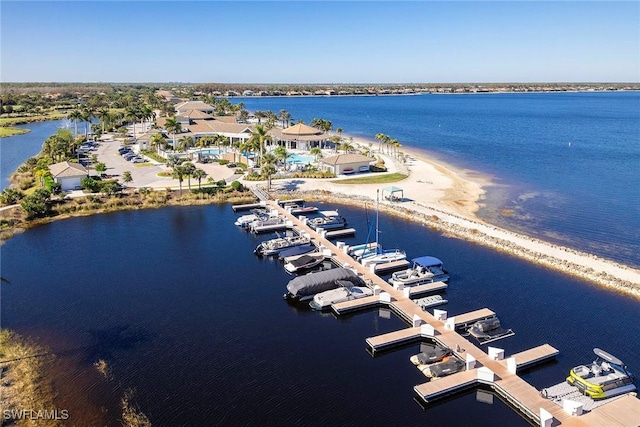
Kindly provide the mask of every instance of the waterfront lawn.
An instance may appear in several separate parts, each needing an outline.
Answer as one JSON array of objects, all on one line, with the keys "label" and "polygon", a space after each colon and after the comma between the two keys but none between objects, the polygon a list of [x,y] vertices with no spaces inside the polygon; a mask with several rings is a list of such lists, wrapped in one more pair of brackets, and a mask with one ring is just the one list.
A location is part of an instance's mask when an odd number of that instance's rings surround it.
[{"label": "waterfront lawn", "polygon": [[377,174],[369,174],[368,176],[351,178],[350,179],[334,180],[330,182],[340,184],[378,184],[391,183],[401,181],[407,178],[407,175],[399,173],[392,173],[390,174],[379,175]]},{"label": "waterfront lawn", "polygon": [[29,130],[25,129],[20,129],[9,127],[0,127],[0,138],[12,136],[22,134],[29,132]]}]

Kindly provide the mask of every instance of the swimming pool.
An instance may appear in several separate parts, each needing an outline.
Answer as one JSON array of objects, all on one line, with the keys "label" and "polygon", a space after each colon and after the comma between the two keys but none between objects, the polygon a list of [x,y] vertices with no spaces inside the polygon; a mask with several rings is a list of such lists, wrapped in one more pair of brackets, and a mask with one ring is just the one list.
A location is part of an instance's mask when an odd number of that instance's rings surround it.
[{"label": "swimming pool", "polygon": [[315,162],[315,157],[313,156],[308,156],[295,153],[292,153],[288,159],[287,158],[287,163],[294,164],[307,164]]},{"label": "swimming pool", "polygon": [[219,155],[226,152],[227,151],[222,149],[216,148],[208,148],[206,149],[201,149],[196,151],[196,153],[200,153],[202,155],[206,155],[210,156]]}]

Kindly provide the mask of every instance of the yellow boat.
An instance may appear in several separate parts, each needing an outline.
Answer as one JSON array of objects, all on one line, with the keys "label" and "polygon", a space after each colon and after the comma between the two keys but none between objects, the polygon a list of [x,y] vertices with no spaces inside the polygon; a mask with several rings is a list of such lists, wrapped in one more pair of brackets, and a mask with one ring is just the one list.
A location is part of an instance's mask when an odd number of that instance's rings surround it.
[{"label": "yellow boat", "polygon": [[566,382],[576,387],[584,394],[594,399],[603,399],[612,397],[617,395],[631,392],[636,390],[633,375],[629,372],[623,362],[610,354],[598,348],[594,348],[594,353],[598,356],[596,360],[588,365],[580,365],[572,368]]}]

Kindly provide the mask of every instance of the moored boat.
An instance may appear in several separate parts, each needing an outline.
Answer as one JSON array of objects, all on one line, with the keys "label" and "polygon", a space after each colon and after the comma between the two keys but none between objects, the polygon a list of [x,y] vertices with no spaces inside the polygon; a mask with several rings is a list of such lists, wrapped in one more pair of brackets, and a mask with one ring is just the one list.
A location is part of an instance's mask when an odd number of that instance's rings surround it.
[{"label": "moored boat", "polygon": [[608,398],[622,394],[636,391],[633,375],[627,369],[626,365],[620,360],[614,356],[598,348],[594,348],[593,350],[597,357],[590,365],[579,365],[570,370],[569,375],[566,380],[568,384],[575,386],[581,393],[594,399],[603,399]]},{"label": "moored boat", "polygon": [[348,281],[354,286],[364,286],[364,280],[351,269],[343,268],[336,268],[296,277],[289,282],[286,287],[287,293],[284,295],[285,299],[302,301],[310,299],[316,294],[322,292],[339,287],[338,281]]},{"label": "moored boat", "polygon": [[317,266],[323,262],[325,258],[324,254],[320,252],[312,252],[293,257],[287,258],[284,265],[285,270],[290,273],[297,273],[301,271],[310,269]]},{"label": "moored boat", "polygon": [[282,251],[278,254],[278,257],[283,260],[287,258],[300,255],[314,251],[317,247],[311,243],[307,243],[309,244],[304,244],[289,248]]},{"label": "moored boat", "polygon": [[414,302],[424,310],[428,309],[428,308],[448,303],[448,300],[444,299],[441,295],[433,295],[418,299],[417,298]]},{"label": "moored boat", "polygon": [[262,242],[255,248],[254,253],[259,256],[264,256],[275,255],[286,249],[305,244],[310,244],[310,238],[305,236],[298,236],[290,236],[280,237]]},{"label": "moored boat", "polygon": [[406,253],[399,249],[392,249],[390,250],[386,250],[378,251],[375,253],[364,257],[360,259],[360,262],[363,266],[368,267],[375,264],[381,264],[399,261],[406,259]]},{"label": "moored boat", "polygon": [[423,365],[418,365],[418,369],[427,377],[433,380],[459,372],[463,370],[466,364],[461,360],[452,355],[444,357],[441,361],[435,363]]},{"label": "moored boat", "polygon": [[477,321],[468,329],[468,333],[475,338],[481,343],[486,343],[510,336],[514,335],[514,332],[510,329],[504,329],[501,324],[500,320],[496,317],[493,317],[488,319]]},{"label": "moored boat", "polygon": [[442,281],[445,282],[449,280],[449,274],[444,270],[442,261],[437,258],[429,256],[424,256],[412,259],[413,264],[411,268],[401,271],[393,273],[388,282],[395,287],[407,287]]},{"label": "moored boat", "polygon": [[420,347],[421,353],[414,355],[410,357],[410,361],[416,366],[425,365],[438,362],[442,360],[445,356],[450,356],[452,353],[451,349],[435,344],[423,343]]},{"label": "moored boat", "polygon": [[341,286],[341,287],[316,294],[313,299],[309,304],[312,309],[317,310],[321,310],[329,308],[334,304],[341,302],[349,301],[373,295],[373,291],[367,287],[361,286],[353,286],[351,282],[339,281],[338,282]]},{"label": "moored boat", "polygon": [[340,215],[337,211],[320,211],[321,216],[316,218],[310,219],[307,223],[308,226],[314,230],[321,228],[325,230],[332,230],[344,228],[346,227],[347,223],[346,219]]}]

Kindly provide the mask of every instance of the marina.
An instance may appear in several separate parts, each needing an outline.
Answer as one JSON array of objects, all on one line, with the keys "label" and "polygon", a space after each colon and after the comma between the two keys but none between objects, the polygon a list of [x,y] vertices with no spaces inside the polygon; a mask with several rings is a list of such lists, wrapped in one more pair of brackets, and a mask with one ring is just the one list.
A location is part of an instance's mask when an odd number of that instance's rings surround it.
[{"label": "marina", "polygon": [[[477,322],[496,319],[496,313],[486,308],[447,318],[447,311],[434,309],[433,314],[423,310],[409,298],[410,292],[400,291],[375,274],[371,270],[356,262],[347,254],[348,248],[340,242],[335,245],[323,237],[323,229],[319,233],[307,226],[306,221],[296,218],[273,201],[266,202],[279,209],[298,232],[305,232],[317,237],[318,244],[331,252],[333,261],[339,266],[348,268],[364,279],[363,282],[373,290],[373,296],[332,305],[333,310],[339,314],[384,304],[400,317],[408,321],[411,327],[365,339],[371,354],[414,342],[430,341],[454,350],[454,356],[465,363],[465,369],[434,382],[416,385],[414,389],[419,399],[426,403],[480,384],[488,386],[538,426],[562,425],[598,425],[588,423],[574,410],[568,409],[569,404],[562,408],[541,396],[540,392],[517,375],[517,370],[555,358],[559,352],[547,343],[505,358],[504,350],[490,346],[485,352],[460,335],[456,330],[465,329]],[[626,418],[620,418],[615,421],[622,426],[632,426],[637,420]],[[634,398],[633,405],[640,410],[640,400]],[[600,410],[596,407],[592,412]]]}]

